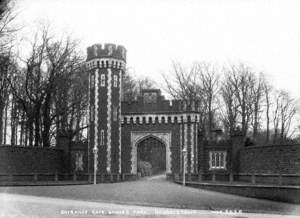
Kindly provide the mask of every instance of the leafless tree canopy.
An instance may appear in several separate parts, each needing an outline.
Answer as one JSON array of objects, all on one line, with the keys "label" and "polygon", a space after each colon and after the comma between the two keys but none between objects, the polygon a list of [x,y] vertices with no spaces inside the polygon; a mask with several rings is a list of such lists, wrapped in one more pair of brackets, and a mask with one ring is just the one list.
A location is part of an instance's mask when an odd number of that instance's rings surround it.
[{"label": "leafless tree canopy", "polygon": [[147,77],[143,78],[137,78],[139,79],[134,78],[133,74],[130,70],[126,70],[126,72],[124,76],[123,74],[122,88],[122,92],[123,100],[126,101],[133,101],[137,99],[137,98],[140,94],[142,89],[151,89],[156,87],[156,86],[155,82]]},{"label": "leafless tree canopy", "polygon": [[[30,41],[29,52],[26,57],[14,54],[12,49],[14,34],[17,30],[12,24],[16,16],[13,10],[14,0],[5,0],[0,2],[0,144],[6,144],[28,146],[41,146],[48,147],[55,144],[56,137],[62,132],[66,134],[73,140],[84,140],[87,136],[86,131],[88,124],[88,75],[84,67],[84,58],[79,48],[78,42],[70,37],[59,38],[51,33],[47,26],[43,26]],[[286,91],[274,89],[264,74],[256,72],[251,68],[243,63],[220,67],[208,62],[196,62],[187,68],[178,62],[173,61],[170,74],[164,76],[166,91],[174,98],[188,101],[195,100],[199,102],[200,123],[199,129],[208,139],[212,139],[212,131],[220,128],[225,130],[225,134],[229,137],[238,130],[244,137],[251,137],[259,143],[286,143],[291,141],[298,127],[294,125],[297,101],[290,96]],[[148,78],[135,78],[128,69],[123,78],[122,88],[123,100],[133,102],[144,88],[155,88],[157,84]]]},{"label": "leafless tree canopy", "polygon": [[201,106],[199,109],[200,115],[200,127],[202,131],[206,133],[209,138],[211,138],[211,132],[217,125],[217,100],[218,102],[217,95],[219,91],[219,75],[214,65],[205,62],[201,62],[195,63],[189,68],[184,67],[178,62],[172,61],[172,71],[174,78],[164,75],[164,79],[168,92],[173,98],[187,100],[187,102],[191,102],[191,100],[195,100],[199,102]]},{"label": "leafless tree canopy", "polygon": [[[256,72],[248,66],[242,63],[218,68],[212,64],[203,62],[193,64],[190,68],[186,68],[177,62],[172,62],[172,79],[168,76],[164,76],[167,92],[176,99],[197,100],[203,105],[200,112],[201,116],[200,127],[199,131],[203,131],[209,140],[212,137],[211,132],[216,128],[223,128],[228,138],[238,130],[245,137],[251,137],[259,143],[269,143],[271,135],[274,143],[284,143],[290,140],[289,136],[291,125],[296,113],[296,100],[291,98],[287,92],[274,90],[263,73]],[[273,123],[273,128],[270,128],[271,122]]]},{"label": "leafless tree canopy", "polygon": [[[83,58],[78,50],[78,43],[68,37],[58,40],[52,36],[48,28],[43,26],[30,43],[31,49],[28,56],[19,58],[18,63],[12,63],[8,71],[10,77],[6,76],[6,84],[9,84],[9,90],[5,112],[5,120],[7,120],[7,111],[11,112],[10,119],[10,137],[12,145],[18,144],[26,146],[41,146],[48,147],[56,142],[54,140],[59,131],[63,131],[70,134],[71,139],[76,136],[77,141],[83,137],[82,132],[86,125],[88,90],[88,77],[83,65]],[[7,127],[0,134],[6,139],[7,131]],[[6,122],[4,126],[8,126]]]}]

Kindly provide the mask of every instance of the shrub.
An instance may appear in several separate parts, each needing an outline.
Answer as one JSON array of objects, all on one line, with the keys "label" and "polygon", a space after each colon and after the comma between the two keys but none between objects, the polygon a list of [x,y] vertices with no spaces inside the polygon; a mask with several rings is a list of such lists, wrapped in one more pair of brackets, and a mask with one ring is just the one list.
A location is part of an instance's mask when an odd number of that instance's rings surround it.
[{"label": "shrub", "polygon": [[139,173],[140,172],[142,177],[147,176],[151,176],[152,174],[152,165],[148,162],[144,161],[140,161],[139,160],[138,165],[137,169]]}]

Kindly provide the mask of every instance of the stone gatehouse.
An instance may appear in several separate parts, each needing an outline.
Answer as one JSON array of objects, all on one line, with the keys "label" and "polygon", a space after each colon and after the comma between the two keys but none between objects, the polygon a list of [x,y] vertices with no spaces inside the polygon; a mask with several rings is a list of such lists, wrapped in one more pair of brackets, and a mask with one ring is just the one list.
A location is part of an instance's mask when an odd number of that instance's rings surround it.
[{"label": "stone gatehouse", "polygon": [[[130,102],[121,101],[122,95],[121,91],[122,83],[122,78],[126,65],[126,49],[122,46],[117,46],[113,44],[107,44],[103,45],[95,44],[87,49],[87,59],[86,64],[90,77],[90,93],[89,97],[90,107],[89,150],[89,171],[92,172],[96,167],[98,173],[127,173],[136,174],[138,161],[146,161],[151,163],[153,168],[158,171],[164,170],[167,173],[178,173],[182,172],[184,166],[187,173],[198,173],[199,166],[204,164],[199,163],[200,156],[199,151],[198,127],[199,123],[199,107],[197,101],[192,101],[176,100],[170,101],[165,99],[160,90],[154,89],[143,90],[141,94],[136,101]],[[226,169],[226,165],[228,157],[226,147],[219,150],[214,150],[209,153],[211,162],[210,169]],[[186,156],[183,155],[183,150],[186,151]]]}]

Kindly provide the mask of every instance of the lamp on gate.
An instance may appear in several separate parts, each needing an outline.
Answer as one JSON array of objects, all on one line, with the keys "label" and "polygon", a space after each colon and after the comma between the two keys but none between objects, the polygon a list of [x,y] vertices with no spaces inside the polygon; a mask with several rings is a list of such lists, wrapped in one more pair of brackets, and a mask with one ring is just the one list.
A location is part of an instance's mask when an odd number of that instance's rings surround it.
[{"label": "lamp on gate", "polygon": [[186,167],[186,160],[185,162],[186,158],[187,150],[185,146],[182,150],[183,160],[183,186],[185,186],[185,177],[186,171],[185,173]]},{"label": "lamp on gate", "polygon": [[96,178],[97,170],[98,156],[98,149],[96,146],[93,148],[94,158],[94,185],[96,185]]}]

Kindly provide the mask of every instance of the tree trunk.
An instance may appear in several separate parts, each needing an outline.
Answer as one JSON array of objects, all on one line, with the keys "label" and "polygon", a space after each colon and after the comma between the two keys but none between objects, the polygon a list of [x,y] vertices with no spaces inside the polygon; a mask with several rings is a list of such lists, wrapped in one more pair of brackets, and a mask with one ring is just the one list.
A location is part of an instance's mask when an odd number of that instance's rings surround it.
[{"label": "tree trunk", "polygon": [[270,139],[270,132],[269,128],[270,122],[269,111],[270,107],[269,98],[269,94],[267,90],[266,93],[266,101],[267,105],[266,112],[266,123],[267,125],[266,129],[267,127],[266,132],[266,140],[267,144],[269,143]]},{"label": "tree trunk", "polygon": [[5,112],[4,117],[5,115],[4,122],[4,129],[3,140],[3,144],[6,144],[7,129],[8,115],[8,105],[9,99],[7,99],[7,102],[5,106]]},{"label": "tree trunk", "polygon": [[11,106],[11,145],[14,146],[15,144],[15,129],[16,131],[15,124],[16,119],[15,116],[15,110],[14,99],[12,99]]},{"label": "tree trunk", "polygon": [[33,145],[33,119],[31,116],[28,121],[28,129],[29,133],[28,134],[28,143],[31,148]]},{"label": "tree trunk", "polygon": [[277,141],[278,129],[276,128],[275,127],[274,132],[273,143],[275,144]]},{"label": "tree trunk", "polygon": [[0,100],[0,145],[3,144],[3,137],[4,127],[3,129],[4,125],[3,121],[4,119],[4,114],[5,106],[3,102],[3,101]]},{"label": "tree trunk", "polygon": [[24,124],[25,130],[24,134],[25,132],[24,143],[25,147],[29,146],[28,145],[28,135],[29,133],[26,123]]},{"label": "tree trunk", "polygon": [[285,133],[284,121],[282,121],[281,125],[280,138],[280,144],[283,144],[284,140],[284,131]]},{"label": "tree trunk", "polygon": [[43,122],[44,126],[43,131],[43,146],[46,147],[50,147],[50,132],[51,124],[50,111],[51,95],[48,93],[46,96],[43,111]]},{"label": "tree trunk", "polygon": [[76,119],[76,131],[75,129],[76,133],[76,142],[80,141],[80,130],[79,132],[80,126],[81,117],[80,114],[80,108],[77,108]]},{"label": "tree trunk", "polygon": [[20,132],[20,140],[19,141],[20,145],[24,147],[25,146],[23,138],[24,138],[24,119],[25,121],[24,117],[25,119],[24,112],[22,112],[21,119],[21,125],[20,129],[21,127]]},{"label": "tree trunk", "polygon": [[208,132],[209,136],[209,140],[212,140],[212,125],[213,119],[212,110],[211,99],[209,99],[209,107],[208,111],[209,109],[208,114],[209,112],[208,116],[209,122],[208,120],[209,126],[209,131],[208,129],[209,133]]},{"label": "tree trunk", "polygon": [[37,147],[39,146],[40,138],[40,107],[38,106],[35,111],[34,118],[34,134],[35,132],[34,137],[34,146]]},{"label": "tree trunk", "polygon": [[253,133],[253,138],[256,139],[258,131],[258,104],[256,101],[255,105],[254,114],[254,118]]}]

